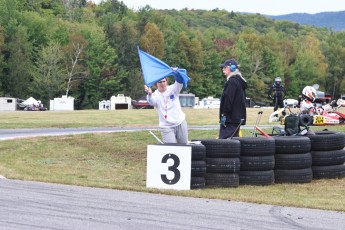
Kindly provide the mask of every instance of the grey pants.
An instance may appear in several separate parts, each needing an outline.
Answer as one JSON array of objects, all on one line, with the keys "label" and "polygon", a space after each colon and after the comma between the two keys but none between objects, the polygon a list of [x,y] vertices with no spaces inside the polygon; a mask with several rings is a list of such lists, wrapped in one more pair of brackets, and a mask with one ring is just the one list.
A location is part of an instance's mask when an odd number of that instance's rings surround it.
[{"label": "grey pants", "polygon": [[188,129],[186,120],[184,120],[181,124],[175,127],[171,128],[161,128],[161,132],[162,138],[164,143],[174,143],[187,144],[188,142]]}]

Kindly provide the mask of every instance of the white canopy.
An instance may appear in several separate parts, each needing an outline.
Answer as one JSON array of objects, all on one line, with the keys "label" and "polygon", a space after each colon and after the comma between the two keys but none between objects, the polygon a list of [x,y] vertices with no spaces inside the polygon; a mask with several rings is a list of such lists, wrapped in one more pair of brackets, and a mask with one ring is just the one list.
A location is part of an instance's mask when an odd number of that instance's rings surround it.
[{"label": "white canopy", "polygon": [[29,98],[22,103],[25,105],[33,105],[38,106],[39,104],[39,102],[35,99],[32,97]]}]

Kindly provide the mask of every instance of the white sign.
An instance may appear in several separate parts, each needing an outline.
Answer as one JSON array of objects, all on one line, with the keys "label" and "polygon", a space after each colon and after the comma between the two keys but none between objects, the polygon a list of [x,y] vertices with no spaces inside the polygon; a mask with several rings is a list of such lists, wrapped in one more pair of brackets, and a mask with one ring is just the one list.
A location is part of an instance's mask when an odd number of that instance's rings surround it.
[{"label": "white sign", "polygon": [[181,190],[189,190],[191,181],[191,146],[187,146],[163,144],[164,145],[147,145],[147,181],[146,186],[149,188],[172,189]]}]

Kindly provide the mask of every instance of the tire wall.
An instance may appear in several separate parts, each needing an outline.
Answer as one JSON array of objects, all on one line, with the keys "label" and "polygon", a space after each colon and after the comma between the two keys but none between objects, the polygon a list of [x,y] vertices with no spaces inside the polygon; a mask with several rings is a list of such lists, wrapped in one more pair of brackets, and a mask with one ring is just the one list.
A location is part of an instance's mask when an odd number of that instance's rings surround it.
[{"label": "tire wall", "polygon": [[206,150],[206,166],[205,183],[205,187],[239,187],[239,181],[240,159],[240,143],[238,140],[222,139],[200,139],[201,143],[205,146]]},{"label": "tire wall", "polygon": [[206,149],[204,145],[200,144],[191,144],[192,150],[191,172],[191,183],[190,188],[193,189],[201,189],[205,188],[205,184],[206,164],[206,160],[205,162],[206,154]]},{"label": "tire wall", "polygon": [[324,179],[341,178],[345,177],[345,164],[344,166],[345,158],[345,149],[344,151],[345,143],[345,134],[340,132],[328,131],[321,131],[319,132],[315,132],[315,135],[308,136],[311,141],[312,169],[314,179]]},{"label": "tire wall", "polygon": [[192,173],[191,188],[218,187],[237,187],[240,185],[271,185],[275,183],[310,183],[313,179],[334,178],[341,178],[345,177],[345,134],[340,132],[330,131],[315,132],[315,135],[299,136],[278,136],[269,138],[259,137],[237,137],[230,140],[210,139],[196,139],[202,143],[192,150]]},{"label": "tire wall", "polygon": [[274,183],[274,171],[273,171],[275,164],[274,153],[275,155],[275,142],[273,138],[243,137],[241,138],[235,138],[241,142],[240,160],[240,164],[239,181],[240,185],[270,185]]},{"label": "tire wall", "polygon": [[313,177],[311,168],[312,164],[312,159],[310,151],[311,149],[311,142],[308,137],[300,136],[281,136],[275,137],[276,149],[275,160],[276,162],[274,170],[275,174],[275,183],[306,183],[311,182]]}]

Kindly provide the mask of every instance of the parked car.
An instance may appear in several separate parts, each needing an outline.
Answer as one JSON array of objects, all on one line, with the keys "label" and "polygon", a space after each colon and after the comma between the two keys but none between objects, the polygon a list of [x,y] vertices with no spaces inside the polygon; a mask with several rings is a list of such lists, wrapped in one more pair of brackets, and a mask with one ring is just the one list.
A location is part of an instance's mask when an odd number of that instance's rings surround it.
[{"label": "parked car", "polygon": [[146,98],[146,95],[141,97],[137,100],[132,100],[131,104],[134,109],[153,109],[153,105],[152,107],[148,102]]}]

